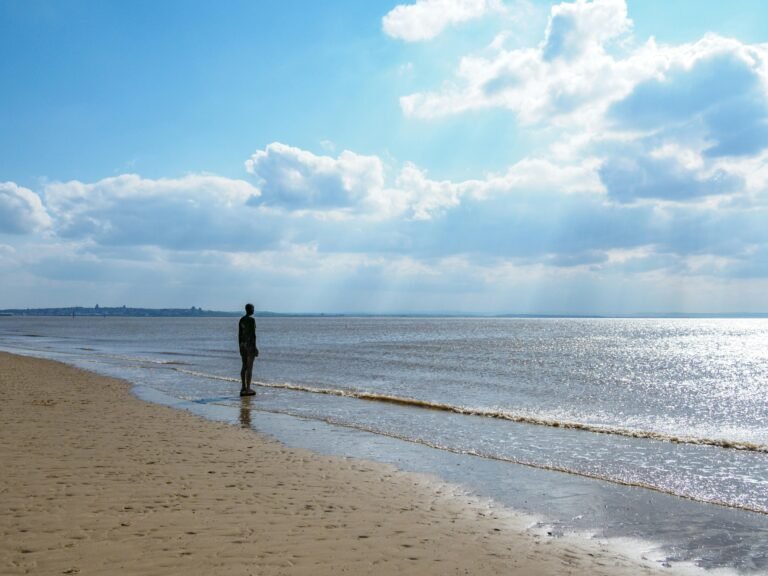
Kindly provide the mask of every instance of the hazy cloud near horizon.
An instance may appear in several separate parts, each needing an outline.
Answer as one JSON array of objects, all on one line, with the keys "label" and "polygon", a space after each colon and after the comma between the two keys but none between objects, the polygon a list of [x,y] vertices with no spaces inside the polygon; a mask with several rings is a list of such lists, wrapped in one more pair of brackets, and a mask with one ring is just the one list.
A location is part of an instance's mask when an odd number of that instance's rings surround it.
[{"label": "hazy cloud near horizon", "polygon": [[[686,44],[666,45],[634,39],[631,15],[624,0],[579,1],[554,4],[538,45],[508,47],[503,33],[457,60],[451,77],[399,98],[403,118],[414,123],[440,123],[454,117],[502,112],[522,131],[539,135],[536,147],[503,169],[466,178],[439,178],[411,159],[323,144],[312,151],[280,140],[256,146],[236,178],[202,172],[154,179],[126,173],[94,181],[43,181],[33,190],[11,182],[0,183],[0,260],[18,291],[6,295],[8,306],[55,291],[62,305],[81,294],[111,294],[102,304],[168,304],[195,288],[194,304],[222,308],[256,291],[264,308],[315,311],[362,310],[616,312],[687,310],[766,309],[765,289],[768,285],[768,60],[768,47],[711,34]],[[395,43],[424,45],[444,39],[467,24],[493,18],[510,22],[519,3],[488,0],[417,0],[382,15],[381,29]],[[151,285],[163,289],[161,299],[151,297]]]}]

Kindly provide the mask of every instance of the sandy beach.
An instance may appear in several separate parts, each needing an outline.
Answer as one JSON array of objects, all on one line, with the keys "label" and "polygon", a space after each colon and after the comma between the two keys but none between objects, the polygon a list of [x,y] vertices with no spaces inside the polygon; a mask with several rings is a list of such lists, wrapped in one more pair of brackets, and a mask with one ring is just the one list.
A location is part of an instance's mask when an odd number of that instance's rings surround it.
[{"label": "sandy beach", "polygon": [[54,362],[0,353],[0,463],[0,571],[4,574],[203,574],[207,575],[456,574],[563,574],[618,575],[668,573],[672,571],[635,559],[599,542],[576,538],[554,538],[526,529],[532,521],[469,497],[435,479],[396,471],[393,467],[358,460],[327,457],[285,447],[250,430],[208,421],[179,410],[146,403],[132,396],[129,384]]}]

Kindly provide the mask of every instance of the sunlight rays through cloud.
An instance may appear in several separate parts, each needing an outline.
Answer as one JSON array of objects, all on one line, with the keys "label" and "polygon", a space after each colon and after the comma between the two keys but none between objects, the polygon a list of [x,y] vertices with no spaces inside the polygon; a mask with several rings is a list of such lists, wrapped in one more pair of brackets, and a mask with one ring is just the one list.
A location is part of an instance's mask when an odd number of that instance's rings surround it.
[{"label": "sunlight rays through cloud", "polygon": [[[386,70],[428,70],[422,76],[392,72],[385,95],[401,122],[384,145],[365,144],[363,139],[326,138],[327,123],[315,138],[257,141],[274,130],[257,133],[238,159],[241,172],[229,176],[200,172],[164,177],[128,173],[102,178],[0,183],[0,262],[18,286],[57,286],[65,295],[106,286],[122,296],[133,278],[169,287],[197,281],[214,295],[216,285],[247,284],[271,297],[277,309],[296,297],[310,310],[414,310],[543,311],[547,302],[562,301],[557,311],[637,311],[638,301],[649,308],[680,305],[681,284],[692,307],[707,307],[705,298],[690,295],[697,287],[715,303],[726,302],[729,291],[744,289],[746,305],[765,306],[758,289],[768,281],[768,55],[768,46],[710,33],[678,45],[634,36],[631,7],[623,0],[582,0],[554,3],[534,42],[523,43],[508,27],[521,3],[486,0],[418,0],[397,5],[381,16],[380,42],[401,51]],[[515,130],[523,144],[510,152],[501,168],[468,167],[461,175],[396,149],[396,143],[454,121],[470,123],[489,114],[497,133]],[[461,56],[430,53],[429,42],[446,47],[465,23],[495,22],[491,36],[461,41]],[[377,52],[372,50],[365,64],[375,69]],[[459,139],[438,144],[458,148],[467,145]],[[238,294],[222,287],[221,300]]]}]

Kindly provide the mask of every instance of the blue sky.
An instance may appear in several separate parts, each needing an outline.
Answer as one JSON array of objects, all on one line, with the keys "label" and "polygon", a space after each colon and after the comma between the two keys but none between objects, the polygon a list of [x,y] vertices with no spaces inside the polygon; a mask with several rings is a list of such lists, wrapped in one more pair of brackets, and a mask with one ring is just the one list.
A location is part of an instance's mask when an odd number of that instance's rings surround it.
[{"label": "blue sky", "polygon": [[489,0],[148,2],[0,0],[0,210],[0,307],[91,305],[169,306],[238,309],[246,300],[268,310],[324,312],[628,313],[643,312],[768,312],[768,12],[760,1]]}]

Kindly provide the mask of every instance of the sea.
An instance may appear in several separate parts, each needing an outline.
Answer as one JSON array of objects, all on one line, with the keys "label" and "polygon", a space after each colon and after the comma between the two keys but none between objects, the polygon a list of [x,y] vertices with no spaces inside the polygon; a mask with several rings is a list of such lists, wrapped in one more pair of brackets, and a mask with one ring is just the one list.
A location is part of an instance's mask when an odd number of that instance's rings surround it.
[{"label": "sea", "polygon": [[[531,528],[554,538],[573,535],[633,543],[642,556],[666,566],[688,564],[743,573],[768,573],[768,319],[305,317],[256,317],[259,354],[254,370],[255,398],[240,399],[237,318],[0,317],[0,350],[56,360],[132,382],[138,397],[259,431],[290,445],[330,454],[391,463],[403,470],[432,474],[498,506],[524,513],[537,520]],[[55,394],[56,381],[41,383],[48,394]]]}]

